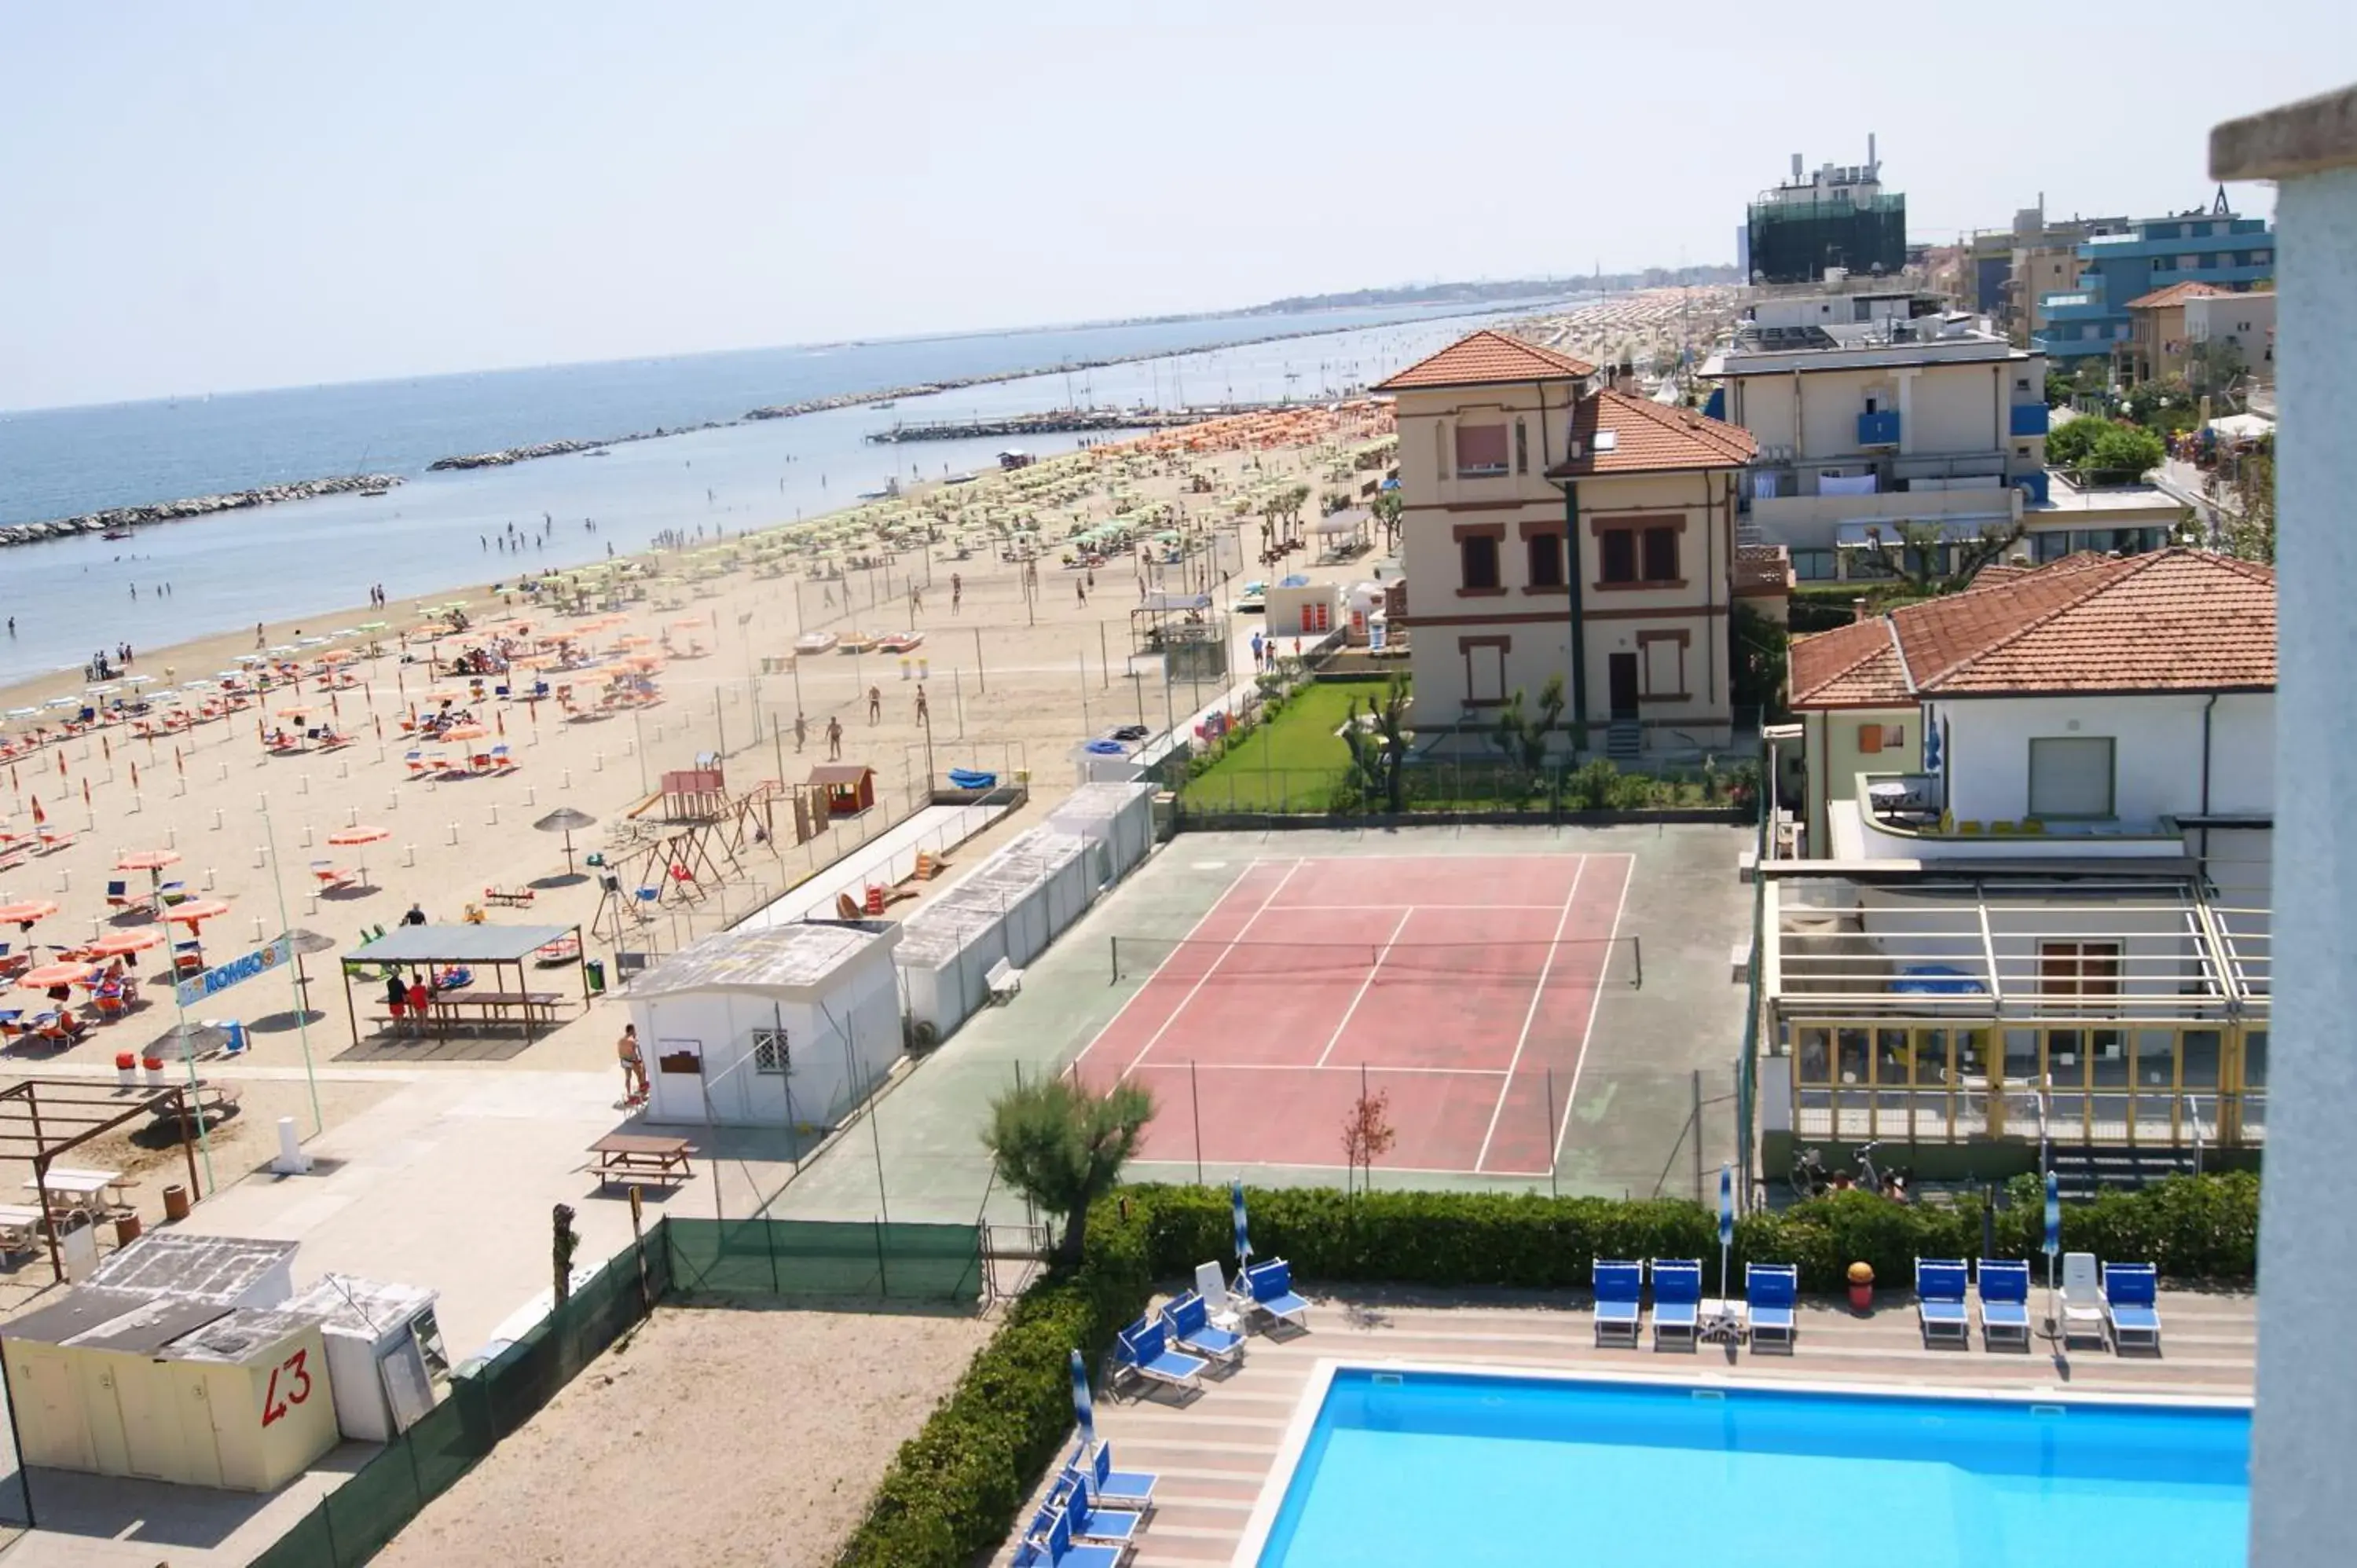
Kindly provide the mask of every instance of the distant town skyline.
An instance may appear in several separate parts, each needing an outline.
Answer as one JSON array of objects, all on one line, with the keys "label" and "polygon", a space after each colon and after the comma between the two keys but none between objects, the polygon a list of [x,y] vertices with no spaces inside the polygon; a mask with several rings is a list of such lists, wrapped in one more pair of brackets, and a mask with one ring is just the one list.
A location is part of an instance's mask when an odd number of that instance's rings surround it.
[{"label": "distant town skyline", "polygon": [[[0,409],[1247,307],[1273,299],[1416,281],[1558,275],[1731,262],[1746,200],[1805,162],[1862,163],[1871,132],[1918,242],[2003,224],[2044,191],[2050,212],[2152,214],[2208,201],[2203,138],[2215,121],[2337,84],[2346,51],[2291,47],[2347,29],[2323,0],[2276,0],[2233,13],[2160,0],[2126,34],[2071,11],[2009,4],[1973,15],[1975,35],[2017,35],[2024,47],[2001,63],[1979,46],[1781,29],[1727,0],[1591,20],[1513,3],[1472,30],[1393,4],[1210,8],[1142,21],[1060,1],[989,14],[920,0],[885,14],[822,16],[725,0],[660,12],[588,0],[562,12],[430,0],[380,13],[259,0],[225,9],[18,10],[0,23],[0,178],[9,192],[9,243],[0,247]],[[2044,76],[2036,61],[2118,63],[2148,48],[2155,78],[2180,85],[2088,113],[2083,75]],[[2270,190],[2233,187],[2238,209],[2266,215]]]}]

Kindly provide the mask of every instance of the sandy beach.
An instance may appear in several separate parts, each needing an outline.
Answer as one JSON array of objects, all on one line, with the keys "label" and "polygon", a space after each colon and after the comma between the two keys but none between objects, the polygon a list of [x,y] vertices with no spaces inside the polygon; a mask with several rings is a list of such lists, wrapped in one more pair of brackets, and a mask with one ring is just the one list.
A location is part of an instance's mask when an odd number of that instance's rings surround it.
[{"label": "sandy beach", "polygon": [[[1311,551],[1259,565],[1260,501],[1292,489],[1357,490],[1353,456],[1389,439],[1388,413],[1361,405],[1246,418],[1093,449],[760,535],[641,558],[599,578],[624,597],[614,613],[557,614],[510,588],[461,584],[424,605],[465,601],[473,632],[421,638],[426,609],[411,602],[265,625],[260,639],[313,673],[212,722],[147,735],[124,721],[41,746],[5,764],[0,901],[57,905],[16,941],[38,963],[102,936],[150,928],[151,912],[109,906],[110,881],[144,895],[152,874],[115,868],[124,854],[145,850],[179,857],[157,874],[228,909],[199,927],[207,963],[219,963],[289,928],[317,931],[330,946],[307,957],[309,1055],[325,1079],[328,1126],[368,1102],[341,1072],[459,1070],[461,1057],[529,1069],[610,1070],[610,1004],[582,1015],[576,972],[542,976],[568,1000],[556,1034],[479,1052],[368,1040],[375,996],[356,997],[361,1045],[355,1048],[336,960],[415,904],[433,921],[457,921],[490,889],[531,891],[531,905],[486,908],[491,922],[591,926],[602,895],[577,868],[582,853],[607,848],[666,772],[720,754],[732,793],[772,779],[801,782],[841,725],[842,757],[877,769],[879,808],[797,846],[789,812],[692,907],[665,904],[630,944],[665,952],[738,919],[925,800],[925,781],[958,766],[1033,777],[1041,798],[990,836],[1018,832],[1063,792],[1072,746],[1119,723],[1161,726],[1217,694],[1187,680],[1166,693],[1157,658],[1128,662],[1141,594],[1209,584],[1222,604],[1246,581],[1304,569]],[[290,1113],[312,1133],[291,981],[264,976],[195,1011],[247,1023],[255,1049],[200,1064],[208,1080],[274,1079],[228,1123],[216,1153],[224,1185],[270,1153],[269,1120]],[[572,721],[556,700],[522,701],[533,677],[572,688],[584,711],[608,671],[514,671],[507,701],[439,663],[485,643],[484,625],[512,616],[516,650],[565,636],[594,652],[628,643],[656,682],[651,703]],[[33,1039],[12,1040],[1,1060],[13,1075],[113,1077],[116,1053],[145,1047],[176,1021],[161,945],[134,956],[145,981],[140,1004],[59,1053]],[[173,649],[140,650],[128,673],[188,690],[256,651],[251,625]],[[1092,572],[1068,537],[1119,520],[1195,547],[1178,562],[1141,566],[1135,547],[1113,547]],[[812,630],[922,633],[910,654],[793,653],[795,638]],[[485,734],[469,743],[418,743],[402,721],[439,708],[440,693],[470,711]],[[177,1149],[122,1162],[150,1224],[161,1215],[154,1189],[179,1176]],[[504,745],[511,768],[413,778],[408,753],[477,755]],[[81,693],[87,682],[58,676],[9,689],[0,707],[19,709]],[[561,805],[597,819],[574,835],[574,876],[561,838],[529,825]],[[330,727],[351,744],[272,750],[264,733]],[[350,685],[322,693],[318,657],[350,649]],[[307,649],[303,640],[374,620],[388,630]],[[356,826],[386,830],[377,843],[335,847],[328,836]],[[825,564],[888,559],[890,565],[820,581]],[[1364,557],[1312,571],[1346,581],[1368,575]],[[5,998],[29,1016],[48,1004],[20,988]],[[25,1283],[46,1282],[47,1266],[18,1266]]]}]

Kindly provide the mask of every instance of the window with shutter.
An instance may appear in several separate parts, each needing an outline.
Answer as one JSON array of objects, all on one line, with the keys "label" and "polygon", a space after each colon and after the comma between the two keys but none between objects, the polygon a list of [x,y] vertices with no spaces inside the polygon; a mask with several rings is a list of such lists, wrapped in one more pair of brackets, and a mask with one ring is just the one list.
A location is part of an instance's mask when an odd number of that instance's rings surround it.
[{"label": "window with shutter", "polygon": [[2110,737],[2039,737],[2029,741],[2029,814],[2040,819],[2108,818],[2115,814],[2115,741]]}]

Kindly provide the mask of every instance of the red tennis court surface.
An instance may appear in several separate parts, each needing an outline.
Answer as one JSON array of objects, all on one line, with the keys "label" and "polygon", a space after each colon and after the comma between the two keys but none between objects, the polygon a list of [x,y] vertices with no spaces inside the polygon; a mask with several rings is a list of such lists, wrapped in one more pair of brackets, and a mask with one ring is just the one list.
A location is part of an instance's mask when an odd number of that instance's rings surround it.
[{"label": "red tennis court surface", "polygon": [[1140,1157],[1157,1161],[1341,1167],[1343,1120],[1362,1089],[1385,1092],[1396,1143],[1378,1163],[1385,1170],[1544,1177],[1555,1163],[1601,985],[1628,983],[1633,969],[1618,925],[1633,858],[1615,855],[1360,857],[1253,862],[1182,941],[1116,938],[1116,972],[1152,974],[1079,1058],[1076,1070],[1099,1086],[1125,1077],[1149,1086],[1158,1101]]}]

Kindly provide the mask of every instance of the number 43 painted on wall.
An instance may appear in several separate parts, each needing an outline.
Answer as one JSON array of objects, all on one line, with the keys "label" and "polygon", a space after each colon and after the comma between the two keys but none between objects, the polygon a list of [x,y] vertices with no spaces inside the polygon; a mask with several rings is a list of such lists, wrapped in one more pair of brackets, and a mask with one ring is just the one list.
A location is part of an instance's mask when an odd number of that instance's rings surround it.
[{"label": "number 43 painted on wall", "polygon": [[[266,1391],[262,1423],[265,1427],[288,1415],[291,1407],[304,1403],[312,1391],[312,1379],[307,1369],[307,1348],[298,1348],[287,1359],[273,1369]],[[281,1397],[281,1376],[286,1379],[285,1397]]]}]

